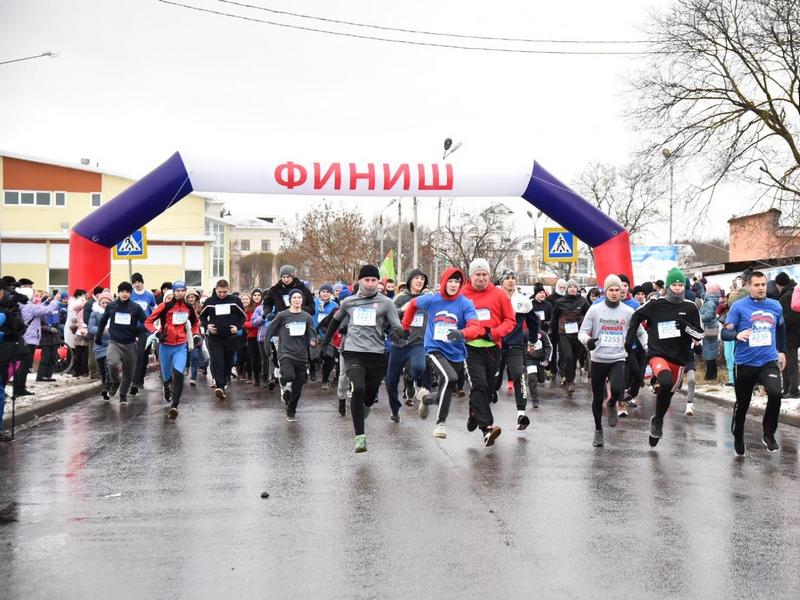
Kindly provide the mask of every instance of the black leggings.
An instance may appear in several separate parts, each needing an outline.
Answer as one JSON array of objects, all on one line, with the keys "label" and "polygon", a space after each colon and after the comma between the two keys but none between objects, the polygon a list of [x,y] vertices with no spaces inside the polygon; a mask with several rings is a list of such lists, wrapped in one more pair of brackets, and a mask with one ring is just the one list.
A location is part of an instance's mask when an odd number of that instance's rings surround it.
[{"label": "black leggings", "polygon": [[343,355],[345,359],[346,373],[350,381],[351,399],[351,414],[356,435],[363,435],[365,431],[364,421],[365,417],[365,406],[370,406],[374,403],[387,368],[387,362],[386,353],[349,352],[345,351]]},{"label": "black leggings", "polygon": [[259,349],[259,343],[256,338],[247,338],[247,352],[249,359],[253,379],[257,382],[259,382],[261,375],[261,357]]},{"label": "black leggings", "polygon": [[612,363],[604,363],[591,361],[591,383],[593,395],[592,409],[596,430],[602,430],[602,416],[603,406],[606,395],[606,380],[611,386],[611,397],[609,401],[609,411],[615,410],[616,403],[622,400],[625,382],[625,361],[620,360]]},{"label": "black leggings", "polygon": [[[508,368],[508,378],[513,384],[515,395],[516,404],[518,410],[525,410],[529,396],[528,379],[524,362],[524,351],[522,347],[510,347],[502,350],[499,371],[501,374],[504,368]],[[502,383],[502,374],[496,378],[495,392],[499,391]]]},{"label": "black leggings", "polygon": [[285,385],[292,382],[291,396],[287,408],[287,414],[291,416],[295,414],[300,397],[302,393],[302,389],[307,379],[307,363],[288,357],[284,357],[280,359],[280,384]]},{"label": "black leggings", "polygon": [[781,399],[781,375],[777,363],[773,361],[759,367],[740,365],[735,365],[735,388],[736,400],[731,428],[734,435],[742,435],[744,431],[744,424],[754,388],[757,383],[761,383],[765,388],[768,400],[763,419],[763,434],[774,435],[777,428],[780,413]]},{"label": "black leggings", "polygon": [[571,383],[575,381],[576,363],[580,356],[582,345],[575,334],[561,334],[559,337],[559,349],[560,359],[563,367],[562,371],[567,383]]}]

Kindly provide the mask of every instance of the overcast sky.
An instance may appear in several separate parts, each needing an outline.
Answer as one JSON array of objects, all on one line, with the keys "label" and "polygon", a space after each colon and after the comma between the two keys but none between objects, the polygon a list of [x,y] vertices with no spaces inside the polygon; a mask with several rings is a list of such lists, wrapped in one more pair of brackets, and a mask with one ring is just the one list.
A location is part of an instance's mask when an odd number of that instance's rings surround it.
[{"label": "overcast sky", "polygon": [[[0,150],[77,163],[87,156],[102,169],[135,177],[143,175],[176,150],[221,153],[230,160],[257,153],[276,158],[369,159],[402,158],[433,160],[441,158],[442,140],[448,136],[464,144],[451,160],[530,156],[570,185],[589,162],[624,163],[639,140],[623,116],[634,101],[626,81],[644,62],[633,56],[567,56],[501,53],[395,44],[289,29],[190,10],[152,0],[1,0],[0,5],[0,61],[52,50],[59,53],[58,59],[45,58],[0,66]],[[484,36],[592,40],[641,40],[648,11],[670,5],[667,0],[578,1],[549,3],[523,1],[407,0],[403,2],[311,0],[249,0],[252,5],[383,26]],[[632,48],[624,45],[553,45],[435,37],[360,28],[273,14],[214,0],[179,0],[194,6],[301,26],[414,41],[513,48],[609,50]],[[221,195],[239,212],[276,214],[287,217],[308,209],[317,199]],[[360,199],[351,201],[366,211],[380,210],[387,198]],[[529,206],[520,198],[503,201],[522,216]]]}]

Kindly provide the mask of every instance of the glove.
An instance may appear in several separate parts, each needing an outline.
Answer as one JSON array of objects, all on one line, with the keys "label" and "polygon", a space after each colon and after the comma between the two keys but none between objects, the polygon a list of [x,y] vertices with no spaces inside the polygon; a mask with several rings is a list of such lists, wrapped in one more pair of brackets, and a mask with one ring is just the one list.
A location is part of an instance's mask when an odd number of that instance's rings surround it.
[{"label": "glove", "polygon": [[195,348],[197,348],[201,347],[202,342],[202,338],[198,335],[194,335],[196,336],[193,336],[193,344]]},{"label": "glove", "polygon": [[694,346],[693,350],[695,355],[699,355],[698,356],[702,354],[702,345],[700,344],[698,344]]},{"label": "glove", "polygon": [[627,353],[629,353],[629,354],[634,352],[634,344],[635,343],[631,342],[630,343],[626,341],[624,347]]},{"label": "glove", "polygon": [[397,333],[393,332],[392,335],[392,339],[393,343],[400,343],[405,340],[409,338],[409,332],[404,330],[402,333]]},{"label": "glove", "polygon": [[163,342],[165,338],[165,333],[163,332],[156,332],[155,334],[155,338],[159,343],[163,343]]},{"label": "glove", "polygon": [[587,341],[586,346],[589,351],[593,351],[596,349],[599,338],[592,338]]},{"label": "glove", "polygon": [[484,340],[492,342],[494,341],[491,332],[491,328],[487,327],[486,326],[484,335],[482,337]]},{"label": "glove", "polygon": [[459,330],[451,330],[447,335],[447,339],[452,342],[461,342],[465,340],[463,332]]}]

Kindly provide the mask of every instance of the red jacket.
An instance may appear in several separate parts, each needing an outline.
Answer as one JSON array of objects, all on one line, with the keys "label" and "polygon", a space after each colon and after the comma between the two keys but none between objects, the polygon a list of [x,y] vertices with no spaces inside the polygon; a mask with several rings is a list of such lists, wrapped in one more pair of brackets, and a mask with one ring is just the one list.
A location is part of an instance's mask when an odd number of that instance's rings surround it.
[{"label": "red jacket", "polygon": [[255,310],[245,310],[246,319],[244,325],[246,332],[246,337],[249,339],[257,339],[258,331],[259,327],[252,326],[252,320]]},{"label": "red jacket", "polygon": [[159,304],[145,321],[145,327],[150,334],[156,331],[155,321],[161,321],[161,332],[166,334],[162,343],[168,345],[180,345],[188,342],[187,330],[185,325],[186,321],[190,322],[193,335],[199,335],[199,321],[194,310],[182,301],[173,300],[167,304],[163,303]]},{"label": "red jacket", "polygon": [[[516,316],[508,296],[503,290],[490,283],[481,291],[474,289],[470,280],[463,289],[462,294],[472,301],[479,316],[481,327],[490,327],[493,340],[498,346],[502,346],[502,338],[512,331],[516,325]],[[483,315],[488,308],[488,315]],[[480,319],[482,315],[489,318]]]}]

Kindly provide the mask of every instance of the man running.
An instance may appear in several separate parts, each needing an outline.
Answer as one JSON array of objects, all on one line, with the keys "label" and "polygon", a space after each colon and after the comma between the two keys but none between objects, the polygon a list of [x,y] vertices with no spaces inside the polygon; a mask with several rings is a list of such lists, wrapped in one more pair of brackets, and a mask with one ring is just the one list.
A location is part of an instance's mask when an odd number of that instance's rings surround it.
[{"label": "man running", "polygon": [[[595,425],[593,446],[601,447],[605,444],[602,423],[603,404],[606,397],[606,382],[610,387],[611,394],[608,404],[608,427],[616,427],[618,420],[616,404],[622,401],[624,390],[626,358],[625,343],[628,329],[634,309],[621,302],[622,282],[618,275],[607,275],[604,284],[605,297],[602,302],[593,304],[586,313],[579,332],[579,339],[591,353],[591,383],[593,395],[592,409]],[[646,347],[646,333],[640,326],[637,332],[638,339],[642,347]]]},{"label": "man running", "polygon": [[141,306],[130,300],[133,288],[129,282],[121,282],[117,289],[117,299],[109,304],[99,322],[95,343],[102,345],[102,335],[108,324],[110,340],[107,355],[107,366],[111,383],[108,397],[112,397],[119,391],[119,405],[126,405],[129,391],[133,393],[132,381],[137,361],[137,339],[146,338],[144,323],[146,319],[145,313]]},{"label": "man running", "polygon": [[588,301],[578,293],[578,282],[571,279],[566,284],[566,294],[555,303],[550,323],[553,338],[558,337],[558,354],[561,364],[559,369],[563,375],[568,395],[572,395],[575,391],[576,364],[582,352],[578,334],[582,320],[589,307]]},{"label": "man running", "polygon": [[289,308],[278,313],[269,324],[267,331],[267,340],[277,335],[278,341],[277,346],[282,397],[286,406],[287,421],[296,422],[296,411],[307,376],[309,350],[317,345],[317,336],[312,316],[302,309],[303,299],[303,291],[296,289],[289,292]]},{"label": "man running", "polygon": [[237,343],[237,332],[244,326],[246,315],[241,300],[237,297],[229,294],[229,286],[227,280],[221,279],[216,284],[215,289],[211,296],[207,298],[200,313],[200,321],[207,334],[208,351],[210,356],[210,368],[214,384],[214,396],[223,401],[226,397],[224,389],[227,384],[233,365],[233,359]]},{"label": "man running", "polygon": [[[144,281],[142,275],[138,272],[131,275],[131,282],[133,290],[130,296],[131,300],[142,308],[146,317],[150,315],[157,304],[153,293],[144,287]],[[133,381],[130,390],[131,395],[135,395],[140,387],[143,387],[147,368],[149,350],[147,344],[147,336],[141,335],[137,343],[136,352],[136,364],[133,375]]]},{"label": "man running", "polygon": [[315,301],[314,326],[320,339],[315,351],[312,352],[312,361],[310,365],[310,378],[314,382],[317,366],[321,365],[322,375],[321,391],[330,391],[330,376],[335,367],[335,361],[334,352],[328,347],[320,346],[325,334],[325,327],[320,325],[328,315],[332,315],[339,307],[337,300],[333,297],[333,287],[329,282],[321,285],[318,292],[319,296]]},{"label": "man running", "polygon": [[669,271],[665,284],[665,296],[651,300],[634,312],[628,329],[625,346],[627,352],[632,352],[637,338],[638,328],[643,321],[647,321],[647,359],[653,374],[657,379],[659,386],[656,401],[656,413],[651,419],[649,442],[651,447],[655,447],[663,435],[663,419],[669,407],[675,391],[680,388],[683,376],[684,367],[692,356],[692,346],[701,341],[704,335],[700,323],[699,312],[695,303],[684,298],[685,278],[680,269],[674,268]]},{"label": "man running", "polygon": [[480,325],[484,330],[483,336],[467,342],[467,364],[469,377],[471,382],[470,399],[470,410],[467,425],[468,432],[480,427],[486,447],[492,446],[501,432],[501,428],[494,425],[490,402],[495,390],[495,379],[499,365],[501,339],[514,329],[516,322],[515,315],[508,296],[490,282],[490,268],[487,259],[479,258],[472,261],[469,267],[470,280],[463,290],[464,296],[473,301]]},{"label": "man running", "polygon": [[483,335],[484,329],[480,325],[477,314],[471,301],[464,297],[461,293],[465,278],[463,271],[450,266],[443,273],[439,293],[430,295],[419,295],[408,302],[403,319],[403,326],[406,331],[411,332],[415,318],[424,310],[427,317],[424,330],[424,349],[433,368],[440,378],[438,392],[420,398],[419,416],[424,419],[428,416],[428,402],[438,402],[437,420],[433,433],[434,437],[443,439],[447,437],[445,425],[452,396],[458,381],[463,376],[464,364],[467,354],[465,340],[471,340]]},{"label": "man running", "polygon": [[736,399],[731,427],[736,455],[745,455],[744,426],[754,387],[759,382],[767,391],[767,403],[762,423],[763,433],[762,441],[770,453],[780,448],[775,438],[781,406],[781,372],[786,366],[785,346],[786,336],[783,309],[778,301],[767,298],[767,278],[762,272],[754,271],[748,277],[749,296],[734,303],[727,314],[725,325],[721,333],[723,340],[735,340],[735,378],[734,383]]},{"label": "man running", "polygon": [[159,359],[162,377],[163,395],[166,402],[170,403],[169,418],[176,419],[184,384],[184,375],[188,359],[188,349],[190,340],[193,348],[201,342],[199,331],[199,321],[193,308],[185,302],[187,287],[183,281],[175,281],[172,285],[173,299],[158,305],[145,322],[145,327],[149,333],[155,333],[159,344]]},{"label": "man running", "polygon": [[328,346],[345,317],[349,316],[348,331],[342,346],[342,355],[345,359],[346,373],[350,381],[351,412],[355,433],[355,453],[367,451],[364,421],[374,403],[387,366],[385,351],[385,331],[390,328],[396,339],[403,338],[404,332],[395,308],[391,300],[377,291],[381,273],[376,266],[368,264],[360,269],[358,280],[358,292],[344,299],[330,322],[323,344]]}]

